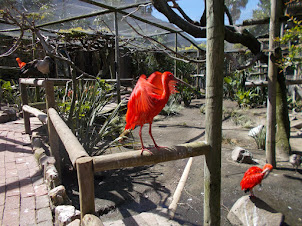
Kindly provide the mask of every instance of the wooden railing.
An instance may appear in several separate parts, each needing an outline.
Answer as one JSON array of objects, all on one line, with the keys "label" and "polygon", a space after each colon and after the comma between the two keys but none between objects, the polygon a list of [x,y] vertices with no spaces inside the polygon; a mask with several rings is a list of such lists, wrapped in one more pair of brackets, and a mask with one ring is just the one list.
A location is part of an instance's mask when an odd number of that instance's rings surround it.
[{"label": "wooden railing", "polygon": [[[49,143],[50,141],[51,154],[56,158],[56,166],[59,172],[61,171],[60,164],[60,159],[59,141],[61,140],[67,152],[71,162],[77,171],[79,190],[81,218],[83,219],[86,214],[95,214],[94,191],[94,173],[112,169],[118,169],[122,168],[148,165],[196,156],[201,155],[207,156],[211,149],[209,145],[202,141],[177,145],[167,148],[156,149],[156,148],[150,150],[152,154],[148,152],[134,151],[90,157],[73,133],[61,118],[55,109],[54,88],[54,84],[61,84],[60,82],[41,79],[19,79],[23,106],[24,123],[26,133],[31,134],[30,126],[29,115],[32,114],[39,118],[44,123],[48,123]],[[45,113],[35,108],[29,106],[26,89],[26,85],[45,87],[47,112],[47,118]]]}]

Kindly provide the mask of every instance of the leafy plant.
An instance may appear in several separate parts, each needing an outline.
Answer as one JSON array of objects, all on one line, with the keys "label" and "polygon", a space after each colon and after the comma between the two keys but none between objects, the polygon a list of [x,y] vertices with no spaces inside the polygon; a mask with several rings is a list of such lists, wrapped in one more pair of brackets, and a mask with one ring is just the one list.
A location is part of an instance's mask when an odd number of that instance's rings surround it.
[{"label": "leafy plant", "polygon": [[[88,153],[92,154],[96,151],[96,147],[100,147],[105,142],[116,137],[121,131],[123,125],[118,113],[121,110],[122,102],[111,111],[107,110],[110,103],[114,96],[112,87],[110,86],[102,80],[97,80],[93,83],[80,81],[76,93],[75,109],[71,121],[69,125],[72,130]],[[71,106],[71,90],[66,89],[65,102],[59,104],[61,115],[67,120],[69,111]]]},{"label": "leafy plant", "polygon": [[21,100],[19,91],[18,86],[13,80],[11,81],[6,81],[2,79],[0,79],[1,89],[2,94],[1,95],[1,102],[5,103],[9,105],[15,105],[20,111],[21,109]]},{"label": "leafy plant", "polygon": [[179,113],[183,108],[178,102],[176,98],[171,96],[170,97],[167,104],[166,105],[162,110],[160,114],[165,115],[175,115]]},{"label": "leafy plant", "polygon": [[293,96],[288,96],[287,100],[288,104],[288,108],[296,111],[297,112],[301,112],[302,110],[302,100],[298,100],[294,101],[292,97]]},{"label": "leafy plant", "polygon": [[279,61],[279,66],[283,68],[283,70],[284,70],[289,67],[297,68],[297,67],[301,65],[302,59],[301,55],[302,49],[302,44],[301,46],[302,40],[302,21],[299,21],[292,17],[291,18],[290,22],[292,22],[294,26],[291,28],[286,30],[282,38],[276,38],[276,41],[280,43],[282,45],[288,46],[289,42],[291,44],[288,49],[288,54],[284,55],[283,56]]},{"label": "leafy plant", "polygon": [[251,130],[250,131],[248,135],[251,136],[256,142],[258,150],[259,149],[265,150],[266,136],[266,126],[261,125],[257,127],[256,127]]},{"label": "leafy plant", "polygon": [[224,78],[224,96],[236,101],[240,107],[256,107],[260,105],[264,105],[266,103],[267,99],[265,94],[267,89],[267,88],[256,87],[252,87],[248,89],[245,88],[246,75],[247,71],[243,70],[244,71],[236,71],[233,75],[225,77]]}]

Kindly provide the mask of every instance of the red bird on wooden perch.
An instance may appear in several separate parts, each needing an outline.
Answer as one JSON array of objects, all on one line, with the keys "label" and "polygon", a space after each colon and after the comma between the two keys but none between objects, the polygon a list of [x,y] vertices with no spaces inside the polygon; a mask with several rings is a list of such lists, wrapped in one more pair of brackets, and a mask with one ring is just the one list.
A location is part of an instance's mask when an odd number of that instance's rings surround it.
[{"label": "red bird on wooden perch", "polygon": [[265,164],[262,170],[261,168],[260,168],[256,166],[251,167],[246,171],[240,184],[241,185],[241,189],[245,191],[245,192],[250,191],[250,196],[254,196],[252,189],[256,186],[256,185],[261,184],[262,180],[267,177],[270,172],[271,170],[272,172],[273,166],[270,164]]},{"label": "red bird on wooden perch", "polygon": [[149,133],[151,137],[156,148],[160,148],[156,143],[152,135],[151,129],[153,120],[154,117],[159,114],[166,104],[171,94],[177,93],[176,86],[177,81],[181,81],[174,77],[172,73],[167,71],[163,73],[159,72],[155,72],[146,79],[146,75],[141,75],[132,93],[128,102],[128,107],[126,115],[126,123],[125,130],[129,129],[133,129],[137,126],[140,126],[139,135],[140,137],[142,154],[144,150],[151,152],[145,148],[142,138],[142,128],[144,124],[149,123]]}]

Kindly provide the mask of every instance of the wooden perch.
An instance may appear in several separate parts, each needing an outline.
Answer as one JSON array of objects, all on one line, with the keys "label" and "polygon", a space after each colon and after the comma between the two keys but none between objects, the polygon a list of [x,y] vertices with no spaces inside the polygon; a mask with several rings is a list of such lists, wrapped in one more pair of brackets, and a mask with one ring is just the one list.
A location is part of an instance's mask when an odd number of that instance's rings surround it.
[{"label": "wooden perch", "polygon": [[173,196],[171,204],[170,203],[168,210],[169,208],[169,215],[171,219],[173,219],[175,214],[176,208],[177,210],[177,205],[181,196],[182,192],[189,174],[193,159],[194,158],[190,157],[187,163],[183,173],[175,191],[174,195]]},{"label": "wooden perch", "polygon": [[31,114],[35,115],[35,117],[37,117],[42,123],[47,124],[47,114],[45,114],[45,113],[41,111],[36,108],[31,107],[27,105],[23,105],[22,109],[24,110],[22,111],[25,111]]},{"label": "wooden perch", "polygon": [[52,108],[48,108],[48,114],[53,125],[56,131],[65,147],[73,166],[75,166],[76,160],[81,157],[87,157],[89,156],[78,140],[67,125],[65,123],[58,114],[56,110]]},{"label": "wooden perch", "polygon": [[45,79],[31,78],[20,78],[20,83],[27,85],[40,86],[44,86],[45,82]]},{"label": "wooden perch", "polygon": [[174,160],[186,158],[200,155],[204,155],[211,150],[209,145],[202,141],[178,145],[171,147],[157,149],[155,148],[150,149],[151,154],[145,151],[141,154],[141,150],[135,151],[128,151],[128,152],[112,154],[99,156],[93,156],[94,167],[94,171],[96,172],[108,170],[128,167],[132,167],[148,165],[156,164],[156,163]]}]

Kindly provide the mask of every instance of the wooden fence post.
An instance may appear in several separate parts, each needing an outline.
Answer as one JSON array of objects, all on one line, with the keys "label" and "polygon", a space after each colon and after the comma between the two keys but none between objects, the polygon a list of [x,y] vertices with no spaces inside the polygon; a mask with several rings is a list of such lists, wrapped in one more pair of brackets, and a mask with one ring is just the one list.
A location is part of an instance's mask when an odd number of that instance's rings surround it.
[{"label": "wooden fence post", "polygon": [[54,87],[54,83],[51,81],[45,81],[44,84],[46,96],[46,103],[48,122],[48,133],[49,137],[50,149],[51,155],[55,158],[56,162],[56,164],[55,164],[59,174],[61,177],[61,160],[59,146],[59,137],[53,125],[52,121],[49,116],[48,111],[49,108],[55,108],[55,104]]},{"label": "wooden fence post", "polygon": [[81,218],[82,220],[85,215],[86,214],[95,214],[94,192],[94,179],[93,162],[93,158],[89,157],[84,157],[77,159],[76,163],[78,180],[79,189],[80,197],[80,204]]},{"label": "wooden fence post", "polygon": [[[20,86],[20,91],[21,95],[22,105],[28,105],[28,96],[27,94],[26,85],[21,83],[22,82],[19,82]],[[23,110],[23,116],[25,129],[25,133],[27,134],[31,134],[30,121],[30,114],[27,112]]]},{"label": "wooden fence post", "polygon": [[204,225],[220,225],[220,220],[221,178],[221,153],[222,131],[222,111],[223,89],[223,72],[224,50],[224,0],[207,0],[206,3],[207,31],[206,65],[206,120],[205,137],[206,141],[211,147],[211,151],[205,155],[204,176]]},{"label": "wooden fence post", "polygon": [[276,87],[278,68],[275,63],[272,59],[274,55],[275,43],[275,39],[279,34],[279,15],[278,4],[283,4],[276,0],[272,0],[271,3],[270,30],[269,28],[269,52],[268,75],[268,91],[267,114],[267,121],[266,144],[266,158],[267,162],[271,164],[275,169],[276,165],[276,153],[275,155],[276,149]]}]

